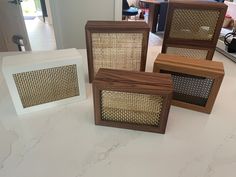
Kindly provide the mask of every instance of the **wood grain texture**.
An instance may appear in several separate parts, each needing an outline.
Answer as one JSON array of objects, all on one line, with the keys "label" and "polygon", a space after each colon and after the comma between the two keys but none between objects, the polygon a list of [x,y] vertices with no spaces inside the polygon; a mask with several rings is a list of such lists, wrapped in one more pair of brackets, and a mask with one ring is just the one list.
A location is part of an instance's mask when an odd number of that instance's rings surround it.
[{"label": "wood grain texture", "polygon": [[90,30],[95,30],[93,31],[102,30],[106,30],[111,31],[111,29],[118,30],[123,30],[128,31],[126,30],[132,31],[132,30],[136,31],[138,29],[142,30],[144,29],[149,30],[148,24],[147,26],[146,23],[142,22],[138,22],[120,21],[88,21],[85,27],[85,29]]},{"label": "wood grain texture", "polygon": [[[151,73],[138,72],[119,70],[105,69],[101,68],[98,72],[93,82],[94,109],[95,113],[95,122],[97,125],[101,125],[124,128],[162,133],[166,133],[165,132],[170,106],[172,97],[173,89],[171,77],[169,74]],[[150,95],[150,99],[154,95],[161,96],[163,99],[162,106],[162,110],[160,114],[160,126],[154,126],[144,125],[126,122],[108,121],[102,120],[102,115],[101,108],[102,110],[101,100],[102,100],[100,92],[104,90],[109,91],[113,91],[123,93],[134,93],[141,94]]]},{"label": "wood grain texture", "polygon": [[183,74],[183,77],[185,73],[186,74],[198,77],[208,78],[212,80],[213,80],[213,82],[207,101],[205,106],[201,106],[174,99],[173,98],[172,103],[173,105],[181,107],[198,111],[206,113],[211,113],[212,109],[223,79],[224,75],[224,70],[223,63],[214,61],[202,60],[198,60],[185,57],[178,56],[165,54],[159,54],[154,64],[153,72],[165,72],[169,73],[174,72]]},{"label": "wood grain texture", "polygon": [[[191,74],[194,72],[198,72],[200,77],[202,72],[204,74],[205,74],[210,73],[208,74],[218,75],[216,74],[223,75],[224,75],[224,70],[223,63],[221,62],[205,60],[198,60],[180,56],[167,54],[159,54],[156,59],[155,64],[160,65],[162,64],[175,67],[176,66],[183,70],[188,67],[190,71],[191,68],[191,72],[188,72],[186,71],[187,74]],[[204,76],[206,75],[202,75]]]},{"label": "wood grain texture", "polygon": [[100,69],[100,70],[97,74],[93,83],[95,83],[101,85],[101,87],[106,87],[110,89],[114,88],[117,90],[124,90],[128,91],[129,90],[133,92],[135,91],[139,93],[159,93],[167,94],[171,93],[173,89],[172,86],[172,82],[169,74],[156,74],[144,72],[124,71],[119,70],[105,69]]},{"label": "wood grain texture", "polygon": [[[149,34],[149,29],[148,25],[144,22],[138,22],[118,21],[88,21],[85,27],[86,35],[86,43],[88,62],[89,77],[89,81],[92,82],[94,78],[95,72],[94,54],[93,50],[94,48],[92,35],[96,33],[97,34],[110,34],[108,35],[115,34],[131,34],[129,35],[136,34],[142,34],[142,38],[140,42],[141,42],[140,66],[139,70],[141,71],[145,71],[147,53]],[[119,53],[122,46],[117,45],[117,48],[112,48],[112,54]],[[135,47],[126,49],[125,54],[127,51],[127,54],[131,50],[137,50]],[[110,58],[111,61],[117,61],[116,57],[112,57],[114,58]],[[113,65],[112,63],[111,69],[116,69],[114,68],[118,66],[113,66]],[[111,47],[111,46],[106,47],[104,46],[105,47],[100,49],[105,49]],[[130,70],[134,70],[131,67]]]},{"label": "wood grain texture", "polygon": [[[205,59],[212,60],[212,59],[216,46],[220,32],[224,19],[225,14],[227,9],[227,6],[223,3],[208,2],[200,1],[197,2],[193,1],[170,1],[169,4],[168,13],[165,31],[162,50],[162,54],[167,52],[167,48],[168,46],[177,47],[183,47],[191,49],[197,48],[202,49],[208,49],[208,53],[205,58]],[[211,23],[214,19],[216,21],[216,25],[214,31],[214,33],[210,40],[193,39],[189,38],[184,38],[178,37],[180,38],[171,37],[171,33],[170,32],[173,27],[173,22],[177,22],[186,21],[185,16],[186,16],[190,19],[187,21],[191,22],[191,15],[183,15],[179,17],[174,18],[174,13],[179,10],[189,10],[187,11],[191,13],[191,12],[195,13],[196,11],[204,13],[207,12],[214,13],[212,12],[216,12],[220,13],[218,18],[209,20],[210,16],[198,15],[200,16],[196,17],[198,22],[202,24],[202,28],[201,30],[203,31],[207,29],[209,30],[205,24],[210,21]],[[199,29],[197,24],[193,23],[191,29],[193,33],[193,35],[198,33],[200,29]],[[188,27],[184,26],[183,25],[183,29],[188,30],[189,30]]]}]

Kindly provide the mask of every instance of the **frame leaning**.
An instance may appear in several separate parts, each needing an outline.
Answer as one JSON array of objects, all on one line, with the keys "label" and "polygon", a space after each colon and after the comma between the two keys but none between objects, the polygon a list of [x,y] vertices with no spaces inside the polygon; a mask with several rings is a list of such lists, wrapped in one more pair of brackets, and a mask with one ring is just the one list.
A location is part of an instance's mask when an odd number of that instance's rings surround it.
[{"label": "frame leaning", "polygon": [[[95,74],[94,67],[94,55],[93,50],[94,46],[92,40],[92,35],[96,33],[105,34],[115,34],[119,33],[126,34],[130,34],[135,33],[142,34],[141,49],[140,67],[137,71],[145,71],[147,53],[148,43],[149,33],[149,29],[148,25],[144,22],[138,22],[118,21],[88,21],[85,27],[86,35],[86,41],[87,53],[88,61],[89,81],[92,82],[96,73]],[[121,69],[123,68],[118,68],[112,64],[111,65],[110,69]],[[118,46],[116,49],[115,47],[115,52],[118,52],[119,48]],[[110,59],[114,61],[119,59],[112,58]],[[127,68],[127,70],[134,70],[131,68]],[[110,46],[105,47],[109,49]],[[132,48],[133,51],[136,48]],[[128,50],[124,52],[130,52]],[[105,64],[103,68],[106,68]],[[122,65],[122,63],[119,64]]]}]

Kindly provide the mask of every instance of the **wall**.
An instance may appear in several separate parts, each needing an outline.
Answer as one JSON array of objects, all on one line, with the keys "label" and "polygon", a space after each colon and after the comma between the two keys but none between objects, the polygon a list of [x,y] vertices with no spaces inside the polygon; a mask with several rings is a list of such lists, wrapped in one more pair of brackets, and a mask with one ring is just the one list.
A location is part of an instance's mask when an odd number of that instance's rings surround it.
[{"label": "wall", "polygon": [[49,0],[45,0],[46,7],[48,16],[48,22],[51,26],[52,24],[52,17],[50,4]]},{"label": "wall", "polygon": [[97,1],[91,0],[72,0],[68,1],[64,0],[50,0],[50,4],[51,8],[53,24],[54,28],[57,46],[59,48],[71,48],[73,47],[83,49],[81,48],[85,48],[85,32],[84,28],[87,20],[115,20],[117,15],[115,14],[119,14],[115,8],[116,1],[120,0],[101,0]]},{"label": "wall", "polygon": [[234,1],[235,2],[231,2],[225,1],[225,4],[229,5],[228,6],[227,14],[231,16],[235,21],[236,19],[236,2]]}]

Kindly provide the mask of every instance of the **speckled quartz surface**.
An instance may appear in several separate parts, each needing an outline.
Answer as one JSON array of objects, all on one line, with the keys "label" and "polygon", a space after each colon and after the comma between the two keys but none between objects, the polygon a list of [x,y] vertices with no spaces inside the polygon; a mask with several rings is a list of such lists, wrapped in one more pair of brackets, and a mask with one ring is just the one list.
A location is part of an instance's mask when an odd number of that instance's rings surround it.
[{"label": "speckled quartz surface", "polygon": [[[236,64],[222,56],[221,54],[215,53],[214,60],[224,62],[225,70],[225,76],[219,93],[212,112],[210,115],[180,108],[172,106],[170,111],[166,134],[158,134],[122,129],[98,126],[94,125],[93,107],[91,85],[87,83],[87,89],[88,99],[82,102],[79,102],[68,105],[37,112],[18,117],[16,113],[4,80],[0,72],[0,177],[122,177],[216,177],[235,177],[236,159]],[[152,71],[152,64],[161,47],[150,47],[148,53],[148,61],[147,70]],[[86,50],[79,50],[83,57],[84,61],[84,66],[87,74],[86,57]]]}]

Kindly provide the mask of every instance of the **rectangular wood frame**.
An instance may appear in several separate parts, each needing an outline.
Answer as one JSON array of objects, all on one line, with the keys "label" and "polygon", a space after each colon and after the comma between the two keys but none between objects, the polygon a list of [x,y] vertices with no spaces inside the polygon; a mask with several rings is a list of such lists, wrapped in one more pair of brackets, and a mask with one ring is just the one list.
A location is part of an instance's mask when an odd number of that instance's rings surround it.
[{"label": "rectangular wood frame", "polygon": [[[172,105],[173,105],[189,109],[206,113],[211,113],[214,103],[221,85],[224,75],[224,70],[223,63],[214,61],[202,60],[198,60],[174,55],[164,54],[159,54],[155,62],[154,63],[154,67],[153,72],[163,73],[178,73],[180,74],[206,78],[213,80],[213,82],[210,89],[208,90],[210,91],[205,106],[201,106],[196,104],[189,103],[187,102],[174,99],[175,96],[174,97],[173,95]],[[174,95],[175,95],[175,81],[173,81],[174,89]]]},{"label": "rectangular wood frame", "polygon": [[[169,4],[167,19],[164,37],[163,42],[162,53],[167,53],[167,48],[169,47],[173,47],[189,49],[194,49],[203,50],[207,51],[207,56],[202,59],[212,60],[216,47],[216,46],[218,39],[222,26],[224,20],[225,14],[227,10],[227,6],[223,3],[210,2],[200,1],[199,2],[193,1],[188,2],[184,1],[180,2],[182,1],[176,2],[170,1]],[[219,11],[219,16],[215,29],[214,34],[211,40],[201,40],[177,38],[171,38],[170,35],[172,21],[176,21],[176,19],[173,19],[173,15],[175,10],[178,10],[176,9],[181,9],[198,10],[202,11],[206,10],[215,11]]]},{"label": "rectangular wood frame", "polygon": [[[167,74],[148,73],[140,72],[106,69],[100,69],[97,74],[93,82],[94,111],[95,117],[95,124],[99,125],[123,128],[138,130],[160,133],[165,133],[168,116],[172,97],[173,88],[172,86],[171,75]],[[158,126],[143,124],[137,124],[132,122],[128,122],[105,120],[102,119],[102,97],[101,95],[103,90],[108,91],[114,91],[120,93],[126,93],[130,94],[135,93],[148,95],[149,100],[150,100],[149,96],[152,95],[152,98],[156,96],[161,97],[162,101],[158,120],[159,122]],[[143,107],[143,101],[139,106]],[[118,107],[114,107],[117,109],[123,109]],[[136,110],[130,110],[134,112]]]},{"label": "rectangular wood frame", "polygon": [[[109,34],[122,33],[126,34],[139,33],[143,34],[142,36],[141,46],[141,50],[140,67],[139,71],[145,71],[147,53],[148,45],[149,33],[149,29],[148,25],[144,22],[138,22],[118,21],[88,21],[85,27],[86,35],[86,44],[87,50],[88,64],[89,78],[89,82],[92,82],[94,78],[94,58],[93,49],[92,34],[95,33],[105,33]],[[110,69],[122,69],[120,68],[116,68],[112,65]],[[118,51],[119,47],[115,50]],[[106,69],[106,66],[102,67]],[[121,65],[115,65],[117,66],[115,67],[119,66]],[[132,70],[131,67],[130,70]]]}]

